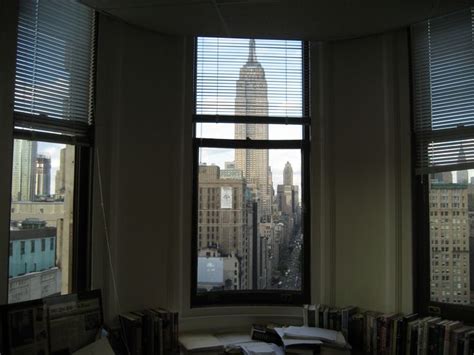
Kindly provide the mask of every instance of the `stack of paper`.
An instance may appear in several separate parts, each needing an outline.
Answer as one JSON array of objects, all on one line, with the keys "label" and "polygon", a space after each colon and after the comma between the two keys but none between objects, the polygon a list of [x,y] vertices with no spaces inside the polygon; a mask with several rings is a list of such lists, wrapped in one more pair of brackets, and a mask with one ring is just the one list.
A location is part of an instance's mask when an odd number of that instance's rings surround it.
[{"label": "stack of paper", "polygon": [[318,345],[331,346],[343,349],[347,349],[350,348],[342,333],[337,331],[313,327],[299,327],[291,326],[284,328],[275,328],[275,329],[282,339],[285,349],[289,349],[299,347],[313,347]]},{"label": "stack of paper", "polygon": [[214,336],[210,334],[186,334],[179,337],[179,341],[186,351],[190,353],[195,352],[216,352],[223,351],[224,347],[222,343]]}]

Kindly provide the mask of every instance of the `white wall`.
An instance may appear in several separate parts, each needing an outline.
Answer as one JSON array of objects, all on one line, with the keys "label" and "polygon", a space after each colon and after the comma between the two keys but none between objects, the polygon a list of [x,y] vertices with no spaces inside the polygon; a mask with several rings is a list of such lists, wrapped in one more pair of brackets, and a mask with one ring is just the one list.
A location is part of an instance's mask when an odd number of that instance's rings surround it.
[{"label": "white wall", "polygon": [[410,118],[407,31],[400,31],[365,38],[314,45],[313,52],[316,56],[314,64],[313,86],[315,93],[313,105],[315,119],[313,140],[315,151],[313,162],[313,174],[316,190],[313,196],[313,220],[321,222],[315,225],[313,254],[321,253],[319,258],[314,258],[313,270],[320,282],[313,284],[313,300],[341,306],[351,304],[382,311],[411,311],[412,305],[410,141]]},{"label": "white wall", "polygon": [[13,123],[13,96],[15,63],[16,43],[16,23],[17,1],[0,0],[0,46],[1,50],[0,61],[0,217],[0,257],[0,304],[6,303],[8,291],[8,268],[10,203],[11,170],[11,166],[13,150],[12,131]]},{"label": "white wall", "polygon": [[[402,31],[360,39],[312,45],[313,134],[312,177],[312,301],[338,305],[354,304],[381,311],[411,311],[411,219],[408,54],[406,31]],[[163,306],[179,310],[184,318],[184,328],[204,326],[238,325],[278,316],[273,319],[298,320],[300,309],[288,307],[227,307],[189,309],[191,192],[192,39],[154,34],[101,16],[99,48],[96,126],[97,130],[96,145],[99,150],[106,220],[109,232],[112,264],[115,270],[122,311],[148,306]],[[111,318],[117,311],[107,252],[97,173],[94,188],[94,285],[103,288],[107,314]]]},{"label": "white wall", "polygon": [[[137,309],[146,306],[170,306],[174,297],[174,288],[170,286],[179,273],[174,268],[178,263],[172,246],[177,236],[179,212],[177,208],[179,190],[177,186],[181,132],[180,126],[183,94],[182,83],[183,38],[163,36],[135,28],[101,15],[98,60],[96,130],[96,176],[94,184],[93,249],[93,286],[103,288],[106,311],[106,316],[116,314],[118,310],[109,266],[104,219],[104,212],[110,239],[111,259],[116,276],[117,288],[123,310]],[[102,210],[99,174],[102,179],[104,210]]]}]

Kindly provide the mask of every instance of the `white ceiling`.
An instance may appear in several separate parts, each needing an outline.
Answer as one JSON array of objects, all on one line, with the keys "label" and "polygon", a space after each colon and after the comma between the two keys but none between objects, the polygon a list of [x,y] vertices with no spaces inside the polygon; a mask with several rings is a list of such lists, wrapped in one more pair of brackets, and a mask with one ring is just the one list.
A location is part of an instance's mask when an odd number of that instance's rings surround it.
[{"label": "white ceiling", "polygon": [[80,0],[85,4],[132,24],[162,33],[192,35],[272,38],[287,38],[317,40],[352,38],[403,27],[421,20],[474,5],[474,0]]}]

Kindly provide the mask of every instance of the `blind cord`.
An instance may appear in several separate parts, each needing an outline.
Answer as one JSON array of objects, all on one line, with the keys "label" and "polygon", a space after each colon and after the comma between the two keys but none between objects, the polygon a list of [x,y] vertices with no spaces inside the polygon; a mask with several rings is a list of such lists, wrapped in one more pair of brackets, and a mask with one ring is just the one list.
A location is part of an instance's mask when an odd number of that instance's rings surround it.
[{"label": "blind cord", "polygon": [[[105,210],[104,199],[103,194],[102,175],[100,161],[100,157],[99,148],[96,149],[98,177],[99,191],[100,203],[102,215],[104,226],[104,233],[107,249],[108,258],[114,294],[116,305],[116,311],[118,307],[119,314],[121,311],[121,306],[120,301],[115,274],[115,269],[112,260],[110,242],[109,233]],[[129,349],[122,320],[118,316],[120,325],[121,333],[120,331],[121,336],[126,348],[127,354],[131,355],[130,349]]]}]

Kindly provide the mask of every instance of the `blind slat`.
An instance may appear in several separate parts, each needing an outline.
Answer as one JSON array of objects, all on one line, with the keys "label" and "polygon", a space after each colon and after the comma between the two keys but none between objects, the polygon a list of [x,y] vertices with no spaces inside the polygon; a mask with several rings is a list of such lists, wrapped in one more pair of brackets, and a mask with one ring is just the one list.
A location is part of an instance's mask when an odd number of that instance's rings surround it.
[{"label": "blind slat", "polygon": [[257,116],[280,117],[304,117],[307,111],[303,105],[304,72],[303,61],[303,45],[301,41],[263,40],[254,40],[254,47],[250,48],[251,40],[246,39],[199,37],[197,41],[195,77],[195,115]]},{"label": "blind slat", "polygon": [[458,167],[474,163],[474,53],[472,8],[449,15],[428,20],[412,26],[414,97],[414,128],[416,143],[416,165],[417,173],[421,174],[445,170],[454,170]]},{"label": "blind slat", "polygon": [[46,116],[50,118],[84,122],[90,124],[92,120],[92,76],[94,56],[95,21],[94,11],[76,1],[68,0],[59,2],[40,0],[22,0],[20,4],[17,47],[17,63],[14,107],[16,112],[28,113]]}]

